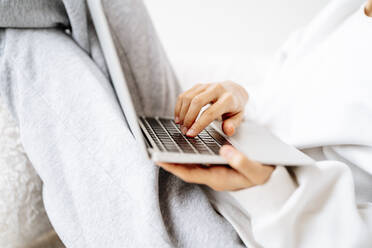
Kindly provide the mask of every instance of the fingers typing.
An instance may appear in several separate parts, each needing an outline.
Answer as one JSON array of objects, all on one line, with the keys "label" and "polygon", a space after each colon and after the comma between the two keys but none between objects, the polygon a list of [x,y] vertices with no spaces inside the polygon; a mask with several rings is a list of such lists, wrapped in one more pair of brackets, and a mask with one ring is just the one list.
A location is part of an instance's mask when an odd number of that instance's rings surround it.
[{"label": "fingers typing", "polygon": [[187,131],[186,135],[193,137],[197,135],[198,134],[213,121],[224,114],[227,110],[229,105],[230,98],[227,96],[221,96],[217,101],[201,114],[199,118],[192,124],[191,128]]}]

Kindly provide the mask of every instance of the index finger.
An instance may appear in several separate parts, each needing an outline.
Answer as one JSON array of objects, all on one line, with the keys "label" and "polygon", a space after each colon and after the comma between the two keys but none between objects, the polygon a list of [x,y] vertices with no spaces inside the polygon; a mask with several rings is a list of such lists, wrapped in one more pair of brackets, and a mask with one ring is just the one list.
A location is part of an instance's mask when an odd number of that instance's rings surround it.
[{"label": "index finger", "polygon": [[197,135],[212,122],[216,119],[221,116],[225,113],[228,106],[223,96],[217,102],[211,105],[208,109],[203,112],[199,118],[195,121],[191,127],[187,132],[186,135],[190,137],[194,137]]},{"label": "index finger", "polygon": [[175,118],[175,122],[177,123],[179,122],[180,112],[181,112],[182,104],[184,96],[185,96],[195,91],[198,92],[206,87],[206,85],[201,84],[197,84],[188,90],[184,92],[178,96],[174,111]]}]

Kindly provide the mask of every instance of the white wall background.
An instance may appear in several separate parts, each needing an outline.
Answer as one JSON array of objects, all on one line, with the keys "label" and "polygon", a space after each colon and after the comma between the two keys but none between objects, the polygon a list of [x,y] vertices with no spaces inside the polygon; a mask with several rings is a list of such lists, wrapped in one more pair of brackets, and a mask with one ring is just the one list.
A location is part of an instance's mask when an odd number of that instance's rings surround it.
[{"label": "white wall background", "polygon": [[259,74],[255,71],[263,69],[261,65],[285,40],[291,32],[309,22],[323,6],[331,0],[145,0],[156,27],[171,60],[184,85],[194,84],[198,81],[212,81],[229,79],[247,81],[259,81]]}]

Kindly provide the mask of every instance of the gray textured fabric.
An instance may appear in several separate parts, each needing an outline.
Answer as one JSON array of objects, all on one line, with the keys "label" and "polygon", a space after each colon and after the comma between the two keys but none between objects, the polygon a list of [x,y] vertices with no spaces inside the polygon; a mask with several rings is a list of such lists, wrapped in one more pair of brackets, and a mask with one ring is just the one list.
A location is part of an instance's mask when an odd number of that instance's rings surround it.
[{"label": "gray textured fabric", "polygon": [[[7,6],[6,17],[1,13],[1,27],[18,27],[0,30],[0,95],[14,115],[20,127],[21,138],[27,154],[44,183],[43,192],[45,206],[52,224],[67,247],[241,247],[241,241],[229,223],[214,211],[207,198],[198,186],[187,184],[159,169],[139,151],[137,144],[129,132],[107,76],[98,44],[91,27],[84,28],[88,22],[84,1],[66,0],[62,2],[70,19],[73,39],[57,23],[66,23],[66,17],[61,16],[61,5],[56,1],[31,1],[35,4],[26,15],[30,17],[14,18],[15,13],[24,13],[30,1],[0,1],[2,9]],[[138,96],[136,107],[145,113],[158,114],[170,114],[179,88],[174,75],[142,3],[136,0],[118,0],[105,3],[120,52],[123,66],[132,91]],[[46,22],[37,24],[36,18],[45,18]],[[22,23],[26,19],[35,21]],[[46,18],[39,15],[51,15]]]},{"label": "gray textured fabric", "polygon": [[88,14],[86,10],[86,2],[82,0],[5,0],[0,0],[0,27],[11,28],[51,28],[55,27],[64,28],[70,28],[72,31],[72,36],[78,45],[88,52],[90,52],[89,35],[89,23]]}]

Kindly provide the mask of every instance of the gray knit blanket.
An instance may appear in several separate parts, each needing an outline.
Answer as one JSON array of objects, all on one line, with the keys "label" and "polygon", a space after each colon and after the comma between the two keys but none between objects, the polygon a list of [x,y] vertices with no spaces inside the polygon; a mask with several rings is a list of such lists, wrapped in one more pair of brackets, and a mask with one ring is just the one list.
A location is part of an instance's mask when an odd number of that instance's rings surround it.
[{"label": "gray knit blanket", "polygon": [[[199,186],[184,183],[173,176],[159,169],[141,153],[135,140],[129,131],[113,90],[95,31],[83,0],[0,0],[0,96],[13,115],[19,126],[22,143],[29,158],[43,182],[43,199],[50,221],[66,247],[243,247],[238,236],[230,224],[213,209],[207,197]],[[123,68],[138,112],[153,115],[171,115],[179,88],[177,81],[142,2],[138,0],[105,0],[104,4],[115,39]]]}]

